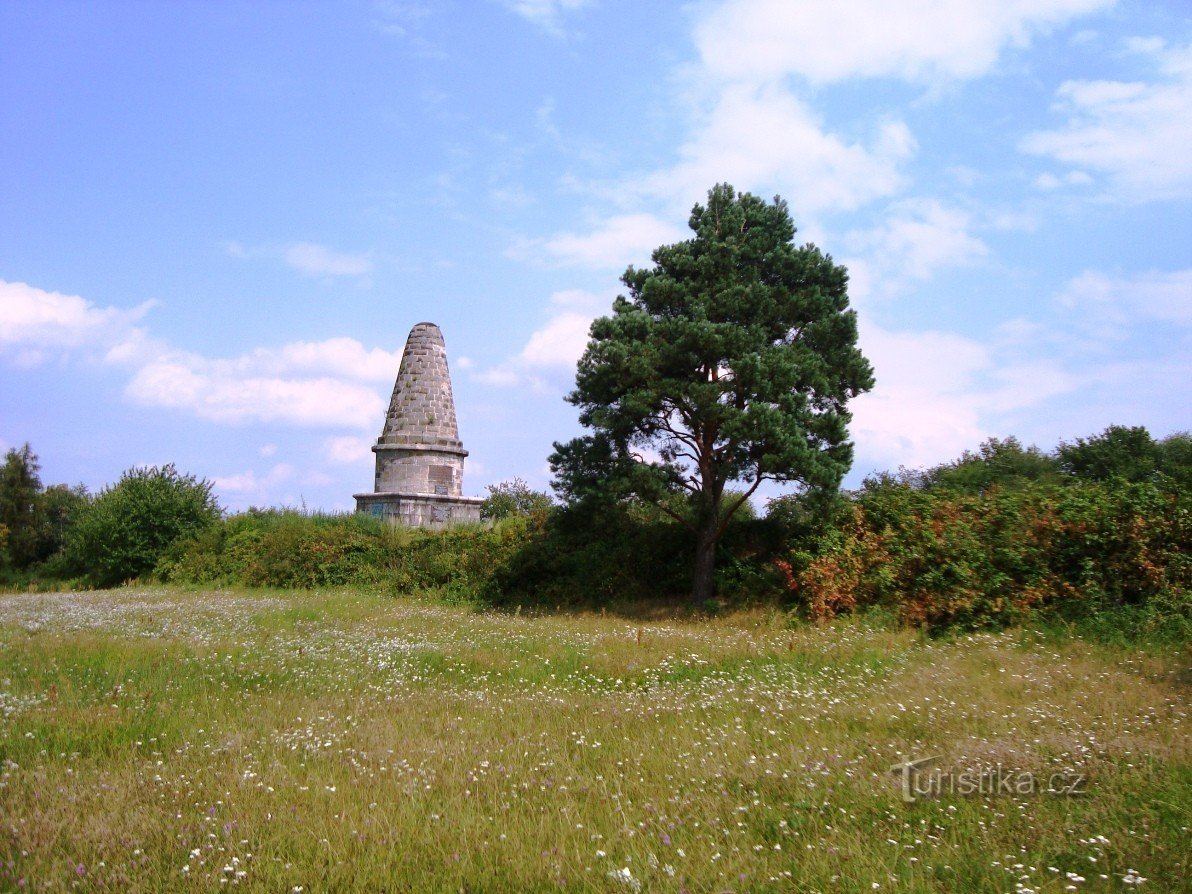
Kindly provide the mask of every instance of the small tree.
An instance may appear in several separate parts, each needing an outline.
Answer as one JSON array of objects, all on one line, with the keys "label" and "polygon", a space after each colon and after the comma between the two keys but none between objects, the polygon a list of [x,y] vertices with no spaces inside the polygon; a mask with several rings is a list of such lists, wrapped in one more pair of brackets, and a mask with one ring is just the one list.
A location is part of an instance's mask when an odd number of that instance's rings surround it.
[{"label": "small tree", "polygon": [[532,490],[527,483],[518,476],[511,480],[487,486],[488,494],[481,506],[481,518],[495,520],[517,515],[529,515],[535,513],[548,511],[553,505],[548,493]]},{"label": "small tree", "polygon": [[[847,400],[873,386],[872,369],[858,349],[855,314],[848,309],[847,272],[812,245],[794,246],[795,229],[783,200],[770,203],[721,183],[709,191],[707,206],[695,205],[689,222],[695,238],[654,250],[652,269],[628,268],[622,279],[630,294],[616,298],[611,316],[595,320],[569,401],[580,408],[580,422],[594,433],[556,446],[551,461],[557,491],[571,501],[609,490],[650,500],[695,534],[693,598],[699,604],[714,596],[715,548],[734,514],[765,480],[798,483],[807,488],[835,489],[852,462],[852,448],[847,439]],[[695,511],[676,505],[676,493],[688,492]],[[745,488],[725,501],[726,484],[741,481]]]},{"label": "small tree", "polygon": [[982,443],[976,452],[966,450],[959,460],[927,470],[922,476],[924,488],[982,494],[991,487],[1020,488],[1035,482],[1060,483],[1060,464],[1053,456],[1044,453],[1035,446],[1024,447],[1015,436],[1003,439],[991,438]]},{"label": "small tree", "polygon": [[71,527],[87,506],[90,499],[86,487],[81,484],[70,486],[63,484],[55,484],[44,489],[38,499],[39,514],[38,559],[44,561],[65,548]]},{"label": "small tree", "polygon": [[1159,470],[1177,486],[1186,492],[1192,492],[1192,435],[1187,432],[1176,432],[1158,442],[1159,452]]},{"label": "small tree", "polygon": [[9,449],[5,454],[4,463],[0,470],[0,522],[8,531],[7,546],[8,558],[14,568],[24,569],[38,559],[38,501],[42,486],[39,474],[40,466],[36,455],[27,442],[19,449]]},{"label": "small tree", "polygon": [[1057,450],[1060,464],[1064,471],[1079,479],[1107,481],[1116,478],[1132,481],[1144,481],[1153,478],[1160,460],[1161,450],[1144,426],[1129,427],[1112,425],[1099,435],[1076,439],[1073,443],[1061,442]]},{"label": "small tree", "polygon": [[177,538],[197,533],[215,522],[220,517],[220,509],[212,493],[212,483],[178,472],[172,463],[161,467],[134,468],[124,473],[117,484],[104,489],[81,512],[70,529],[68,551],[72,564],[82,569],[89,579],[98,586],[112,586],[150,572],[167,549]]}]

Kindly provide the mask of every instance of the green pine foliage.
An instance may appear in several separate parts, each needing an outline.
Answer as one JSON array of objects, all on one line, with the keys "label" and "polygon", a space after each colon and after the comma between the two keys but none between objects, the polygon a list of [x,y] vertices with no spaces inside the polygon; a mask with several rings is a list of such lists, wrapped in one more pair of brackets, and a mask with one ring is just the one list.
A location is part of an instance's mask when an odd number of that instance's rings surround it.
[{"label": "green pine foliage", "polygon": [[[573,506],[601,493],[635,497],[652,503],[691,531],[693,554],[690,591],[697,606],[714,597],[716,547],[727,531],[731,517],[764,480],[835,489],[852,463],[852,446],[848,439],[848,400],[873,387],[873,370],[858,348],[855,312],[849,309],[847,271],[813,245],[794,245],[795,229],[786,203],[777,198],[771,203],[718,183],[690,214],[691,239],[655,248],[651,268],[628,268],[622,278],[629,295],[616,298],[610,315],[594,320],[569,401],[580,409],[579,422],[592,433],[556,446],[550,461],[560,495]],[[691,511],[676,511],[673,505],[675,494],[689,494]],[[726,499],[725,490],[736,482],[744,493]]]}]

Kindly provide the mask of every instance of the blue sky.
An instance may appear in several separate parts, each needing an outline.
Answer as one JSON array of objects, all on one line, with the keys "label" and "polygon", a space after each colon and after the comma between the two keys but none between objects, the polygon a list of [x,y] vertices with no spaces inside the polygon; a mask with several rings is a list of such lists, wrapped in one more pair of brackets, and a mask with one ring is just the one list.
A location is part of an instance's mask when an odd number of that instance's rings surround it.
[{"label": "blue sky", "polygon": [[470,451],[465,492],[517,476],[545,488],[551,442],[576,435],[575,409],[564,402],[591,318],[607,311],[627,264],[645,264],[656,245],[684,238],[689,210],[716,181],[788,201],[800,233],[849,267],[863,350],[876,368],[877,388],[854,403],[855,483],[869,471],[947,461],[991,436],[1013,435],[1046,448],[1116,423],[1146,425],[1156,436],[1192,428],[1192,12],[1185,3],[1132,0],[727,0],[682,4],[571,0],[472,0],[468,2],[5,2],[0,18],[0,449],[30,442],[43,463],[43,480],[102,486],[133,465],[169,463],[214,481],[222,504],[350,509],[352,493],[372,487],[372,453],[407,331],[422,319],[439,323],[447,339],[462,439]]}]

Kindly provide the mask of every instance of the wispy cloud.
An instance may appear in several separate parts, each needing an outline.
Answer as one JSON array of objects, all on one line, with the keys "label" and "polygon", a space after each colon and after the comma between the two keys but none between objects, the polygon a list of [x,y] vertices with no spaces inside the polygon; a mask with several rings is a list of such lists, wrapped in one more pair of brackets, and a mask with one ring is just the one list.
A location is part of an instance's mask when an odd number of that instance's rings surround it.
[{"label": "wispy cloud", "polygon": [[[1155,353],[1151,339],[1133,340],[1138,335],[1164,326],[1168,337],[1186,340],[1192,325],[1192,269],[1119,276],[1089,269],[1065,283],[1054,298],[1062,315],[1058,325],[1046,326],[1023,320],[1010,320],[981,340],[941,331],[890,330],[862,315],[860,345],[875,367],[877,387],[854,401],[853,433],[860,453],[874,468],[929,465],[951,459],[988,436],[1013,433],[1031,437],[1030,426],[1046,440],[1081,433],[1099,425],[1136,418],[1139,406],[1153,405],[1172,382],[1186,381],[1192,372],[1188,354]],[[1027,413],[1043,405],[1050,408],[1045,416]]]},{"label": "wispy cloud", "polygon": [[340,465],[355,465],[366,464],[372,459],[371,450],[374,440],[368,437],[356,436],[339,436],[328,439],[324,444],[324,453],[328,461]]},{"label": "wispy cloud", "polygon": [[1054,111],[1067,119],[1056,129],[1038,131],[1021,140],[1022,151],[1051,158],[1075,168],[1060,175],[1045,172],[1036,183],[1046,190],[1072,181],[1079,185],[1090,182],[1089,170],[1106,178],[1109,193],[1121,201],[1132,202],[1181,198],[1192,196],[1192,152],[1179,148],[1192,146],[1192,44],[1170,49],[1160,41],[1133,41],[1130,48],[1153,61],[1157,77],[1151,81],[1069,80],[1058,87]]},{"label": "wispy cloud", "polygon": [[272,245],[252,247],[236,242],[229,242],[223,247],[230,256],[241,259],[265,258],[278,260],[305,275],[315,277],[366,277],[374,271],[374,263],[370,254],[340,252],[318,243],[302,242],[282,246]]},{"label": "wispy cloud", "polygon": [[974,234],[972,217],[967,211],[942,205],[939,201],[918,199],[895,203],[883,221],[874,228],[847,233],[843,241],[850,254],[846,260],[852,285],[850,292],[855,301],[864,301],[871,297],[887,297],[904,291],[911,283],[929,280],[941,269],[973,264],[990,254],[987,244]]},{"label": "wispy cloud", "polygon": [[432,7],[428,4],[398,0],[374,0],[373,5],[374,16],[372,26],[379,33],[402,42],[414,56],[422,58],[444,58],[448,55],[441,47],[426,36],[426,26],[433,13]]},{"label": "wispy cloud", "polygon": [[367,255],[340,253],[318,244],[310,243],[298,243],[285,250],[284,259],[287,264],[303,273],[313,276],[361,276],[373,272],[373,263]]},{"label": "wispy cloud", "polygon": [[238,473],[214,477],[213,483],[218,491],[244,495],[264,495],[277,485],[292,479],[295,471],[292,465],[280,463],[273,466],[269,471],[262,475],[257,474],[253,469]]},{"label": "wispy cloud", "polygon": [[994,4],[984,0],[938,0],[932,3],[909,0],[732,0],[712,8],[696,27],[696,41],[705,70],[715,76],[733,80],[766,81],[796,74],[817,85],[857,77],[894,77],[909,81],[970,78],[990,72],[1006,47],[1026,46],[1032,36],[1081,15],[1113,5],[1114,0],[1006,0]]},{"label": "wispy cloud", "polygon": [[651,214],[641,213],[612,216],[601,221],[588,233],[563,232],[544,239],[519,241],[507,251],[508,256],[538,264],[622,270],[630,263],[647,263],[654,248],[661,244],[684,238],[684,232],[677,227]]},{"label": "wispy cloud", "polygon": [[1067,282],[1056,299],[1060,305],[1076,312],[1085,326],[1094,325],[1115,338],[1122,337],[1130,326],[1142,322],[1156,322],[1182,327],[1192,327],[1192,268],[1165,272],[1153,271],[1126,277],[1109,275],[1101,271],[1087,270]]},{"label": "wispy cloud", "polygon": [[503,5],[512,12],[520,16],[529,22],[553,35],[560,36],[566,32],[563,26],[564,16],[590,4],[592,0],[502,0]]}]

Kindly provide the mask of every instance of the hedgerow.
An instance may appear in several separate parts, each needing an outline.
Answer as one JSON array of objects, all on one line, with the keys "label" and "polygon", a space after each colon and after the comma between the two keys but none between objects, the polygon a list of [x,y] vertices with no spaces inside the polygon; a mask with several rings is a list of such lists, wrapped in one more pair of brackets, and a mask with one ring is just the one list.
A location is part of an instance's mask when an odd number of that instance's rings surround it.
[{"label": "hedgerow", "polygon": [[909,484],[886,479],[858,493],[845,521],[777,560],[795,602],[817,620],[869,605],[895,609],[906,624],[934,629],[1003,626],[1033,614],[1079,617],[1129,606],[1163,606],[1169,621],[1187,624],[1191,573],[1188,501],[1180,492],[1148,482],[1082,482],[1060,487],[1046,484],[1008,489],[994,487],[982,493],[916,489]]}]

